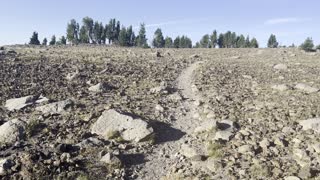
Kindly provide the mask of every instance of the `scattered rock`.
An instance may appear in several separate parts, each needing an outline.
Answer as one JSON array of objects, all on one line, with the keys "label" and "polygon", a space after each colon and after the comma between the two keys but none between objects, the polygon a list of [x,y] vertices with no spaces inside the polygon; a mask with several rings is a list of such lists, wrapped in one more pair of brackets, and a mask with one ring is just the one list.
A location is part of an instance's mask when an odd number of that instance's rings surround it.
[{"label": "scattered rock", "polygon": [[161,86],[155,87],[151,89],[150,90],[151,93],[155,94],[163,92],[167,92],[167,86],[165,82],[161,82],[160,85]]},{"label": "scattered rock", "polygon": [[74,105],[73,101],[69,99],[66,100],[57,102],[37,107],[36,110],[42,112],[44,114],[56,115],[63,114],[71,107]]},{"label": "scattered rock", "polygon": [[93,125],[91,129],[91,132],[99,135],[106,139],[110,139],[115,138],[115,136],[119,137],[126,141],[132,141],[139,142],[145,140],[153,133],[153,128],[149,127],[148,123],[138,118],[134,119],[132,116],[122,114],[113,109],[111,109],[102,113],[102,114],[98,119]]},{"label": "scattered rock", "polygon": [[293,157],[296,162],[302,167],[304,167],[310,165],[310,160],[311,160],[309,156],[308,156],[306,151],[301,149],[294,149],[293,152]]},{"label": "scattered rock", "polygon": [[103,143],[102,141],[98,139],[93,137],[90,137],[86,139],[75,145],[81,148],[92,147],[102,146],[104,145],[104,141]]},{"label": "scattered rock", "polygon": [[218,130],[215,135],[214,140],[217,140],[228,141],[234,136],[235,130],[234,122],[229,120],[223,120],[219,122],[217,122],[217,128]]},{"label": "scattered rock", "polygon": [[275,85],[271,86],[272,89],[280,91],[285,91],[289,89],[289,87],[288,86],[284,84],[279,84],[281,85]]},{"label": "scattered rock", "polygon": [[113,88],[106,83],[99,83],[93,86],[89,87],[89,91],[98,93],[99,92],[105,92],[109,90],[113,90],[111,89]]},{"label": "scattered rock", "polygon": [[107,154],[103,156],[100,160],[100,161],[112,166],[112,167],[116,167],[119,168],[122,166],[122,163],[120,159],[112,154],[113,153],[107,153]]},{"label": "scattered rock", "polygon": [[216,120],[208,119],[210,120],[207,120],[201,123],[201,125],[195,128],[194,133],[199,133],[207,131],[214,130],[216,127]]},{"label": "scattered rock", "polygon": [[283,178],[285,179],[283,180],[299,180],[301,179],[295,176],[287,176]]},{"label": "scattered rock", "polygon": [[303,128],[303,130],[308,130],[310,129],[318,133],[320,133],[320,118],[311,118],[313,119],[309,119],[301,121],[299,123]]},{"label": "scattered rock", "polygon": [[8,169],[9,170],[14,164],[14,162],[8,159],[0,159],[0,176],[5,175]]},{"label": "scattered rock", "polygon": [[70,81],[71,81],[75,78],[79,76],[79,71],[77,68],[76,72],[70,73],[67,74],[66,79]]},{"label": "scattered rock", "polygon": [[287,70],[287,65],[283,64],[278,64],[273,67],[273,68],[277,70]]},{"label": "scattered rock", "polygon": [[303,83],[298,83],[294,88],[302,91],[309,94],[310,93],[314,93],[319,91],[319,89],[317,88],[312,87]]},{"label": "scattered rock", "polygon": [[9,121],[0,126],[0,143],[8,144],[12,144],[24,138],[25,129],[26,125],[26,122],[23,121],[18,119],[13,119]]},{"label": "scattered rock", "polygon": [[246,154],[252,152],[252,146],[250,145],[243,145],[239,147],[238,148],[238,152],[242,154]]},{"label": "scattered rock", "polygon": [[33,104],[37,98],[36,96],[25,96],[27,97],[16,98],[7,100],[5,106],[9,111],[19,110],[24,108],[28,106]]},{"label": "scattered rock", "polygon": [[187,144],[182,144],[180,149],[180,153],[183,155],[188,158],[191,158],[198,155],[197,151],[191,146]]}]

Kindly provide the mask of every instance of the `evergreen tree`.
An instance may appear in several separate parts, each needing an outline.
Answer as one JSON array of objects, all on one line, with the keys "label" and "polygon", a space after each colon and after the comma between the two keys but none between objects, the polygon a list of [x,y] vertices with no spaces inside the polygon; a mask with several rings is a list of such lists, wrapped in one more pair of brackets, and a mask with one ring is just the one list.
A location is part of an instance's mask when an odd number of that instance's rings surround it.
[{"label": "evergreen tree", "polygon": [[56,43],[56,37],[57,36],[53,35],[50,42],[49,41],[49,45],[55,45]]},{"label": "evergreen tree", "polygon": [[240,37],[239,35],[237,39],[236,46],[238,48],[245,48],[246,46],[246,42],[245,38],[241,33]]},{"label": "evergreen tree", "polygon": [[72,19],[70,22],[69,24],[68,22],[67,29],[67,37],[68,41],[72,44],[77,44],[79,40],[78,38],[79,30],[79,24],[75,21],[77,20]]},{"label": "evergreen tree", "polygon": [[250,48],[251,46],[250,38],[251,37],[247,36],[245,42],[245,46],[246,48]]},{"label": "evergreen tree", "polygon": [[136,39],[136,45],[139,47],[145,48],[148,47],[147,41],[146,34],[145,24],[143,22],[141,25],[140,23],[140,27],[139,34]]},{"label": "evergreen tree", "polygon": [[154,38],[152,44],[155,48],[163,48],[165,44],[164,38],[162,32],[160,28],[159,28],[155,31],[154,36]]},{"label": "evergreen tree", "polygon": [[125,27],[123,26],[121,30],[120,29],[119,37],[118,41],[120,46],[127,46],[127,32]]},{"label": "evergreen tree", "polygon": [[172,38],[171,38],[167,36],[165,39],[165,43],[164,47],[167,48],[172,48],[173,46],[173,42]]},{"label": "evergreen tree", "polygon": [[196,48],[200,48],[201,46],[199,42],[196,42],[195,46],[193,47]]},{"label": "evergreen tree", "polygon": [[37,32],[33,32],[33,34],[31,38],[30,37],[30,41],[29,44],[32,45],[40,45],[40,42],[38,38],[38,33]]},{"label": "evergreen tree", "polygon": [[204,35],[200,41],[200,47],[203,48],[210,48],[211,47],[210,38],[208,34],[207,34],[205,35]]},{"label": "evergreen tree", "polygon": [[267,43],[268,48],[277,48],[279,44],[277,41],[276,36],[272,34],[271,34],[268,40],[268,45]]},{"label": "evergreen tree", "polygon": [[236,48],[237,46],[237,36],[235,32],[231,33],[231,46],[232,48]]},{"label": "evergreen tree", "polygon": [[173,44],[174,48],[179,48],[180,46],[180,38],[181,37],[177,36],[174,41]]},{"label": "evergreen tree", "polygon": [[217,44],[217,39],[218,41],[217,36],[217,32],[215,29],[210,37],[211,47],[215,48]]},{"label": "evergreen tree", "polygon": [[67,41],[65,37],[66,36],[62,36],[60,39],[59,43],[63,45],[66,45],[66,41]]},{"label": "evergreen tree", "polygon": [[85,26],[82,26],[80,29],[79,35],[79,39],[80,43],[89,43],[90,42],[89,39],[88,34],[87,34]]},{"label": "evergreen tree", "polygon": [[94,24],[93,19],[89,17],[84,17],[82,21],[83,21],[83,25],[86,31],[87,37],[88,35],[89,42],[92,41],[90,42],[94,42],[93,39],[93,30]]},{"label": "evergreen tree", "polygon": [[221,32],[219,35],[219,37],[217,43],[220,49],[221,48],[225,48],[225,43],[224,45],[225,39],[224,41],[224,36]]},{"label": "evergreen tree", "polygon": [[132,26],[129,26],[126,31],[127,46],[131,46],[130,47],[135,45],[135,38],[136,40],[135,33],[133,31],[133,30]]},{"label": "evergreen tree", "polygon": [[103,33],[104,29],[102,23],[99,23],[97,20],[94,24],[93,31],[93,43],[101,44],[102,40]]},{"label": "evergreen tree", "polygon": [[259,48],[259,46],[258,42],[256,38],[252,38],[251,42],[250,43],[250,47],[253,48]]},{"label": "evergreen tree", "polygon": [[42,42],[42,45],[47,46],[47,38],[44,38]]},{"label": "evergreen tree", "polygon": [[232,35],[231,31],[227,31],[224,35],[224,39],[223,37],[225,47],[227,48],[231,48],[232,46]]},{"label": "evergreen tree", "polygon": [[302,49],[307,52],[309,52],[313,51],[314,45],[313,41],[311,37],[309,37],[303,42],[305,43],[301,44],[300,48],[301,46],[301,50]]}]

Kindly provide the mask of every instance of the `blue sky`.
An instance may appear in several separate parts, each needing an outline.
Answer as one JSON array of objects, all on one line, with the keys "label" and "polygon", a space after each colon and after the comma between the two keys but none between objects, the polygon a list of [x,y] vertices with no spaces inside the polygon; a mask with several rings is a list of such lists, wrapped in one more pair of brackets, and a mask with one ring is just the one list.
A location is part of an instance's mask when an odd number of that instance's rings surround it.
[{"label": "blue sky", "polygon": [[0,14],[1,20],[0,45],[9,44],[20,44],[27,43],[33,31],[38,31],[40,42],[45,37],[49,38],[54,34],[59,37],[65,34],[66,28],[66,24],[73,18],[80,22],[83,17],[88,16],[96,20],[106,23],[112,18],[117,18],[122,24],[126,26],[130,25],[137,26],[143,21],[147,27],[147,35],[150,42],[156,28],[160,27],[165,35],[173,37],[180,35],[186,35],[190,37],[194,43],[200,39],[204,34],[210,33],[216,28],[220,33],[229,30],[256,37],[263,48],[266,44],[266,42],[271,33],[275,34],[279,42],[284,45],[299,44],[307,37],[312,37],[316,44],[320,43],[320,23],[316,20],[320,19],[320,1],[314,0],[225,0],[196,0],[198,1],[166,0],[157,1],[151,0],[123,0],[119,1],[93,0],[88,1],[78,0],[0,0]]}]

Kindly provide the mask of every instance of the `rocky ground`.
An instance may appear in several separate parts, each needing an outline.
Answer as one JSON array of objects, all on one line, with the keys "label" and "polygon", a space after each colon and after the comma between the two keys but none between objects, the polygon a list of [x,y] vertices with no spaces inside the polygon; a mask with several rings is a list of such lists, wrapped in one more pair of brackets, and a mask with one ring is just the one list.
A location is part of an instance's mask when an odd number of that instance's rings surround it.
[{"label": "rocky ground", "polygon": [[47,47],[10,46],[0,49],[0,179],[203,179],[317,179],[320,175],[320,107],[319,103],[320,73],[320,53],[305,53],[297,49],[190,49],[186,50],[166,49],[131,49],[90,46],[66,47]]}]

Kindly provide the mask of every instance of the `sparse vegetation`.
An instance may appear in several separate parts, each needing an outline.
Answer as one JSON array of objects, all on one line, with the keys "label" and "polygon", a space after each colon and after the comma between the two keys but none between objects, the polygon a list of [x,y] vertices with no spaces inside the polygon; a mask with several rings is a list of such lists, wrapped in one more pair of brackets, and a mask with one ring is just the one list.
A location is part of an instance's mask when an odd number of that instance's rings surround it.
[{"label": "sparse vegetation", "polygon": [[302,43],[300,47],[302,47],[300,48],[307,52],[310,52],[315,50],[313,49],[314,47],[313,41],[311,37],[309,37],[304,41],[303,45]]}]

